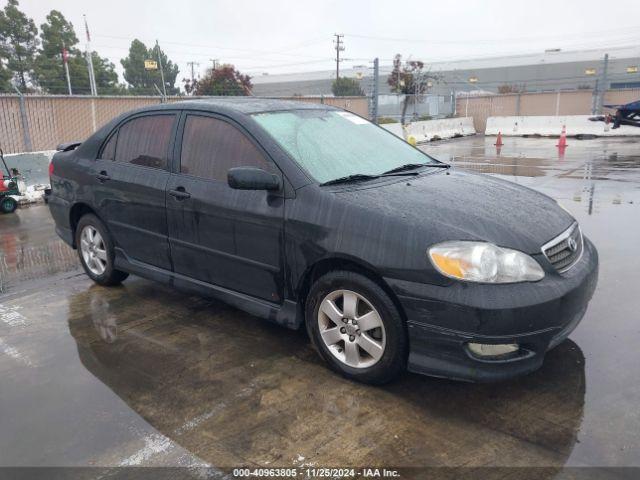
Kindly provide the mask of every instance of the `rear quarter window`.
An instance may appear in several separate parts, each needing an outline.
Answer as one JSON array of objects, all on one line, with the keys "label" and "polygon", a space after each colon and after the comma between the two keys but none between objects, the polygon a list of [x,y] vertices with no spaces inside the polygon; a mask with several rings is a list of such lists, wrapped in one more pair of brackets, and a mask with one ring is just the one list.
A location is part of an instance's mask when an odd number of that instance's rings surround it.
[{"label": "rear quarter window", "polygon": [[[167,169],[168,149],[176,114],[165,114],[163,115],[151,115],[135,118],[122,125],[117,132],[117,143],[115,147],[115,161],[148,167],[163,169]],[[106,144],[105,150],[110,145]]]}]

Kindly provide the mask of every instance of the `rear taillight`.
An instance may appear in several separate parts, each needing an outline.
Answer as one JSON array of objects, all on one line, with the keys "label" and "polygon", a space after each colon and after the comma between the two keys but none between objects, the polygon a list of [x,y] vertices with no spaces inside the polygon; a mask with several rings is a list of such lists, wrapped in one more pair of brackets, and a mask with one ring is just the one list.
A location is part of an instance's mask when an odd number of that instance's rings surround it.
[{"label": "rear taillight", "polygon": [[53,175],[54,171],[54,164],[52,159],[49,164],[49,177],[51,177]]}]

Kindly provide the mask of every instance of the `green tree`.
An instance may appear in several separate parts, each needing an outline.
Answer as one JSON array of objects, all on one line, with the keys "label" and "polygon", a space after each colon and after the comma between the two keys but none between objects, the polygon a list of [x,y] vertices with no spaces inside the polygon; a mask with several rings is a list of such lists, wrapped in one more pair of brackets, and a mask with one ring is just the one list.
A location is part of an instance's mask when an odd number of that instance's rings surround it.
[{"label": "green tree", "polygon": [[[95,50],[92,54],[92,58],[97,89],[99,94],[113,95],[126,93],[126,87],[118,82],[118,76],[113,63],[107,58],[99,56]],[[87,71],[87,77],[86,84],[89,85],[88,76],[88,71],[85,63],[85,71]]]},{"label": "green tree", "polygon": [[81,53],[73,47],[79,42],[72,24],[66,20],[61,12],[53,10],[46,16],[46,22],[40,25],[40,34],[41,46],[35,60],[34,76],[40,87],[49,93],[60,94],[67,93],[67,85],[62,56],[63,48],[67,49],[70,71],[71,73],[74,57]]},{"label": "green tree", "polygon": [[187,93],[193,92],[197,95],[230,96],[244,96],[251,95],[252,84],[249,76],[241,73],[232,65],[226,64],[214,69],[209,70],[203,78],[187,86],[188,81],[184,83]]},{"label": "green tree", "polygon": [[156,95],[157,91],[154,85],[162,92],[162,86],[161,73],[159,69],[159,64],[157,70],[146,70],[144,64],[144,60],[151,60],[158,61],[158,56],[160,56],[165,80],[167,94],[177,94],[179,89],[175,87],[176,78],[179,72],[178,66],[173,63],[159,47],[155,46],[151,49],[147,48],[145,44],[138,39],[134,39],[131,44],[128,56],[120,61],[124,69],[124,77],[129,86],[129,92],[136,94]]},{"label": "green tree", "polygon": [[10,81],[12,77],[11,71],[8,70],[5,66],[0,63],[0,92],[8,92],[12,90]]},{"label": "green tree", "polygon": [[[85,55],[76,47],[78,40],[72,24],[58,11],[52,10],[46,18],[46,22],[41,25],[41,47],[36,58],[34,75],[40,87],[50,93],[59,94],[66,94],[68,90],[62,55],[63,48],[66,48],[72,89],[73,94],[91,94],[89,80],[88,67]],[[92,57],[97,89],[99,94],[113,94],[118,93],[123,89],[118,83],[118,79],[115,67],[108,59],[100,57],[96,52],[92,52]]]},{"label": "green tree", "polygon": [[358,80],[350,78],[345,77],[341,77],[333,81],[332,86],[332,93],[336,96],[363,96],[365,95],[362,89]]},{"label": "green tree", "polygon": [[38,46],[37,29],[34,21],[27,17],[18,7],[20,3],[16,0],[8,0],[4,10],[0,11],[0,58],[6,60],[6,66],[16,80],[21,90],[26,91],[32,75],[35,54]]},{"label": "green tree", "polygon": [[393,69],[388,78],[387,82],[393,92],[405,95],[402,108],[401,123],[405,125],[405,118],[407,109],[410,102],[415,102],[417,96],[425,93],[428,87],[430,80],[439,81],[440,77],[425,70],[424,62],[408,60],[403,65],[401,55],[397,54],[394,59],[393,64]]}]

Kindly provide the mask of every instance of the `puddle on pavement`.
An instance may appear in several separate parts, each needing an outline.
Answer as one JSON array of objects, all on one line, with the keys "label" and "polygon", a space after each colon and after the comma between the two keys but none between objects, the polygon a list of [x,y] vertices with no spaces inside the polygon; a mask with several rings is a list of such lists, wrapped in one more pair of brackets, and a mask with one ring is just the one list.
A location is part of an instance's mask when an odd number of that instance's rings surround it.
[{"label": "puddle on pavement", "polygon": [[[454,465],[564,465],[574,447],[582,420],[585,397],[585,362],[581,349],[569,340],[551,352],[543,368],[532,375],[496,386],[459,383],[407,374],[397,382],[380,389],[350,382],[329,371],[315,354],[303,332],[294,332],[272,325],[214,301],[184,295],[146,281],[134,279],[117,288],[89,287],[68,295],[67,315],[56,322],[61,329],[68,328],[81,365],[162,435],[220,469],[248,463],[264,466],[292,466],[301,463],[329,466],[391,465],[395,466]],[[86,404],[78,397],[71,408],[50,419],[48,429],[89,416],[101,423],[96,414],[111,418],[107,412],[95,411],[96,402]],[[1,436],[17,433],[33,404],[21,404],[16,394],[12,417]],[[63,388],[68,381],[56,365],[47,374]],[[32,438],[32,449],[45,448]],[[34,387],[44,393],[49,387]],[[29,306],[22,312],[29,317]],[[10,449],[21,449],[19,442]]]},{"label": "puddle on pavement", "polygon": [[44,279],[53,274],[75,270],[81,268],[76,252],[61,241],[54,232],[54,223],[47,207],[43,205],[35,205],[21,208],[12,214],[0,214],[0,294],[6,293],[19,283],[28,280]]}]

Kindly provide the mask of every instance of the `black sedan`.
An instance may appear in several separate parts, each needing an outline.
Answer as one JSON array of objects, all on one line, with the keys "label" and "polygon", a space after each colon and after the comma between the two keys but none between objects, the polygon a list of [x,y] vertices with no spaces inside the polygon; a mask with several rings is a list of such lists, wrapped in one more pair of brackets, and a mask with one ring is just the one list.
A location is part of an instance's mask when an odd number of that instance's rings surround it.
[{"label": "black sedan", "polygon": [[438,161],[357,115],[324,105],[250,98],[186,102],[152,106],[119,116],[81,144],[65,144],[52,160],[49,203],[58,234],[77,251],[87,275],[101,285],[116,285],[131,273],[214,297],[289,328],[305,326],[316,348],[331,367],[348,377],[370,383],[387,382],[405,369],[425,374],[474,381],[499,380],[534,370],[542,364],[546,352],[567,337],[581,319],[597,283],[598,256],[594,245],[582,234],[577,222],[550,197],[500,179],[459,171]]}]

